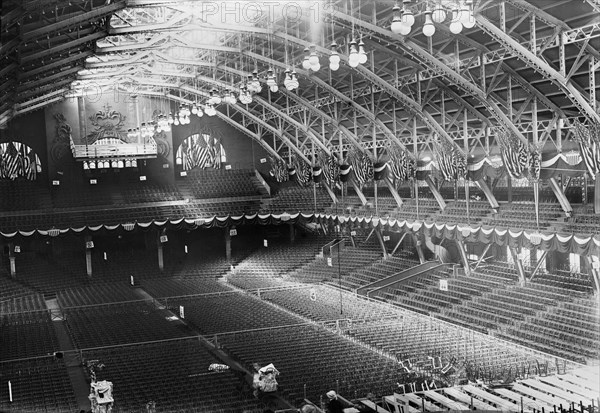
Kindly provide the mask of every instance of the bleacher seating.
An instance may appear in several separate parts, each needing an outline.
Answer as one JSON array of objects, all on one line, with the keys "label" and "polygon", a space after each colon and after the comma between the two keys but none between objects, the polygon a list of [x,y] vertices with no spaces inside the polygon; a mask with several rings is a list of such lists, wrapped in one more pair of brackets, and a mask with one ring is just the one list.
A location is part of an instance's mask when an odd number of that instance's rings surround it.
[{"label": "bleacher seating", "polygon": [[196,198],[202,199],[213,198],[237,197],[257,195],[260,195],[260,191],[251,178],[254,176],[254,171],[247,169],[233,169],[229,170],[213,169],[196,169],[187,172],[187,177],[178,180],[177,184],[183,194],[190,193]]},{"label": "bleacher seating", "polygon": [[[73,389],[67,371],[64,360],[60,360],[50,357],[35,358],[27,360],[0,362],[0,385],[5,391],[0,392],[0,412],[34,412],[38,411],[57,412],[74,412],[79,410]],[[11,381],[13,401],[9,402],[8,387],[8,381]]]},{"label": "bleacher seating", "polygon": [[249,390],[244,388],[242,376],[231,370],[220,372],[212,372],[207,369],[212,363],[223,363],[212,355],[194,338],[122,347],[91,350],[83,352],[84,358],[101,360],[105,367],[96,374],[99,380],[110,380],[113,384],[115,393],[122,396],[116,398],[115,407],[122,412],[144,412],[146,404],[151,400],[155,402],[157,411],[218,411],[224,413],[248,412],[259,413],[265,409],[265,405],[252,397]]},{"label": "bleacher seating", "polygon": [[74,343],[77,348],[88,348],[150,341],[168,339],[190,335],[189,331],[182,329],[165,318],[169,315],[166,311],[155,308],[151,302],[140,301],[120,304],[101,305],[69,308],[64,310],[66,325]]},{"label": "bleacher seating", "polygon": [[0,342],[2,350],[0,353],[0,360],[7,360],[43,356],[51,354],[57,349],[57,341],[49,312],[43,310],[4,314],[0,317],[1,322],[2,334],[0,334]]},{"label": "bleacher seating", "polygon": [[385,278],[395,273],[397,273],[419,264],[418,260],[409,256],[409,254],[401,251],[395,256],[391,256],[387,259],[384,259],[377,261],[366,267],[356,269],[343,277],[341,283],[343,288],[355,290],[359,287]]},{"label": "bleacher seating", "polygon": [[[508,228],[516,228],[532,230],[537,230],[538,226],[536,222],[535,205],[531,202],[513,202],[508,204],[504,204],[500,206],[500,212],[496,215],[482,221],[485,224]],[[562,216],[564,217],[564,213],[558,203],[539,204],[539,229],[543,230],[550,226],[555,221]]]}]

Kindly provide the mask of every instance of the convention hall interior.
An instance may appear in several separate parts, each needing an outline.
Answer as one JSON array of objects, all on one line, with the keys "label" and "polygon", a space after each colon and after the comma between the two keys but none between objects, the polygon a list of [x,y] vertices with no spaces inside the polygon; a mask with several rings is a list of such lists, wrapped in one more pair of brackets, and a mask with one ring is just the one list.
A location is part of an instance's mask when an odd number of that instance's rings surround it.
[{"label": "convention hall interior", "polygon": [[449,411],[488,411],[544,413],[598,413],[600,400],[600,0],[2,0],[0,18],[0,413],[293,413],[407,413]]}]

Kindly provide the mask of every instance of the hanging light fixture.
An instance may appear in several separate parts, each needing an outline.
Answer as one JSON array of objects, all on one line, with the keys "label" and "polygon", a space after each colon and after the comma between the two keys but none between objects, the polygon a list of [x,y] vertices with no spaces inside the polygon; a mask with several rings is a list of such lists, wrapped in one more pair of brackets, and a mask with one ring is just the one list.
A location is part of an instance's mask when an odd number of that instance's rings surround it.
[{"label": "hanging light fixture", "polygon": [[396,3],[394,7],[393,8],[393,17],[392,22],[390,28],[391,31],[396,34],[400,34],[402,33],[404,24],[402,23],[401,10],[400,6]]},{"label": "hanging light fixture", "polygon": [[338,52],[337,51],[337,44],[334,39],[330,46],[331,52],[331,53],[329,57],[329,66],[332,71],[337,71],[339,68],[340,64],[340,60],[341,60]]},{"label": "hanging light fixture", "polygon": [[310,70],[312,65],[311,64],[309,59],[310,55],[309,49],[307,48],[304,49],[305,54],[302,64],[303,69],[308,70]]},{"label": "hanging light fixture", "polygon": [[441,3],[437,3],[435,7],[433,8],[432,13],[432,19],[434,23],[442,23],[446,20],[447,16],[447,14],[446,10],[442,4]]},{"label": "hanging light fixture", "polygon": [[315,72],[317,72],[320,68],[320,64],[319,57],[316,51],[316,47],[314,44],[310,46],[310,53],[309,58],[308,60],[310,65],[310,69]]},{"label": "hanging light fixture", "polygon": [[462,30],[463,26],[461,22],[461,11],[457,6],[454,10],[453,8],[452,16],[452,20],[449,26],[449,30],[454,34],[459,34]]},{"label": "hanging light fixture", "polygon": [[361,38],[358,44],[358,50],[359,60],[358,58],[359,64],[364,64],[367,62],[368,58],[364,48],[364,43],[361,35]]},{"label": "hanging light fixture", "polygon": [[473,11],[473,0],[466,0],[461,7],[461,22],[464,28],[469,29],[475,27],[476,22]]},{"label": "hanging light fixture", "polygon": [[353,37],[350,43],[350,49],[349,54],[348,63],[350,67],[355,68],[359,65],[359,55],[358,53],[356,40]]},{"label": "hanging light fixture", "polygon": [[428,9],[427,9],[424,14],[425,14],[425,22],[423,26],[422,31],[425,36],[430,37],[435,33],[435,25],[433,24],[432,17],[432,11]]},{"label": "hanging light fixture", "polygon": [[415,18],[413,13],[410,7],[411,0],[403,0],[402,21],[406,26],[407,24],[410,28],[411,27],[413,26],[415,22]]}]

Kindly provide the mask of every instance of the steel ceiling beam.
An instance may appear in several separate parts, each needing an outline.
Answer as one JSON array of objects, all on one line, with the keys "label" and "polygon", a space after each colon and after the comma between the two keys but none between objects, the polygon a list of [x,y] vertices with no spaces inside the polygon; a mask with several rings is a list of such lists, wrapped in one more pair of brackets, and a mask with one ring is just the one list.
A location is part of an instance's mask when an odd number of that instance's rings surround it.
[{"label": "steel ceiling beam", "polygon": [[489,35],[509,50],[529,67],[542,74],[548,80],[556,85],[563,90],[565,94],[581,112],[585,116],[589,119],[594,121],[600,124],[600,115],[596,113],[585,97],[580,92],[571,81],[554,69],[546,62],[524,47],[511,37],[493,24],[483,16],[478,16],[478,22],[480,27]]}]

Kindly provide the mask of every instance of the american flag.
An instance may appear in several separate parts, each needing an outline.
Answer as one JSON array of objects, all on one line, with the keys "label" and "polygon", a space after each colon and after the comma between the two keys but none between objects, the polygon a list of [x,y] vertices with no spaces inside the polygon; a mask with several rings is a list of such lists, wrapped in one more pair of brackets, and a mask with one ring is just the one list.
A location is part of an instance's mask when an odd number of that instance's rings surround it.
[{"label": "american flag", "polygon": [[14,180],[19,176],[23,175],[22,163],[21,156],[15,145],[16,144],[20,146],[22,144],[13,142],[9,142],[7,147],[4,152],[3,159],[3,177]]},{"label": "american flag", "polygon": [[371,159],[368,154],[355,150],[349,154],[348,157],[352,166],[359,185],[363,185],[367,181],[373,180],[374,174],[373,163]]},{"label": "american flag", "polygon": [[600,125],[596,124],[593,124],[587,127],[577,120],[575,120],[574,125],[575,126],[574,131],[575,140],[579,145],[581,155],[590,175],[595,179],[596,174],[600,173]]},{"label": "american flag", "polygon": [[505,132],[500,132],[498,135],[503,163],[510,176],[514,178],[521,178],[531,164],[531,154],[524,142],[523,142],[515,136],[512,136]]},{"label": "american flag", "polygon": [[286,163],[282,159],[278,158],[270,157],[271,167],[270,174],[274,177],[277,182],[283,182],[289,180],[288,169]]}]

